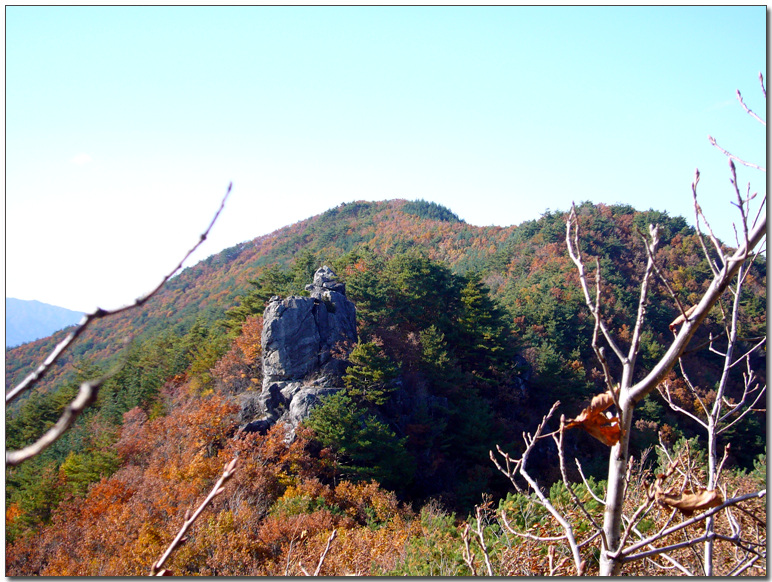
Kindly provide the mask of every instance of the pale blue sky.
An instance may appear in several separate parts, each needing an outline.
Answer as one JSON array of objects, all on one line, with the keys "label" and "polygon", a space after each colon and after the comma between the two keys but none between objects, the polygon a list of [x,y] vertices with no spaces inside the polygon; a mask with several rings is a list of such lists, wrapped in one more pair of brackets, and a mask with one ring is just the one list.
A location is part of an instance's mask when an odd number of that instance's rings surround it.
[{"label": "pale blue sky", "polygon": [[[731,192],[726,159],[707,143],[708,133],[736,153],[766,165],[765,129],[743,112],[733,92],[740,88],[749,106],[764,117],[766,107],[756,75],[766,71],[766,7],[609,8],[443,7],[226,7],[6,7],[6,295],[82,310],[123,305],[151,288],[178,261],[208,223],[231,180],[234,186],[231,200],[198,259],[352,200],[427,199],[446,205],[470,224],[507,226],[539,217],[545,210],[566,210],[573,200],[628,204],[692,217],[690,186],[695,167],[702,171],[701,202],[723,238],[730,239]],[[740,180],[765,193],[765,174],[741,169]]]}]

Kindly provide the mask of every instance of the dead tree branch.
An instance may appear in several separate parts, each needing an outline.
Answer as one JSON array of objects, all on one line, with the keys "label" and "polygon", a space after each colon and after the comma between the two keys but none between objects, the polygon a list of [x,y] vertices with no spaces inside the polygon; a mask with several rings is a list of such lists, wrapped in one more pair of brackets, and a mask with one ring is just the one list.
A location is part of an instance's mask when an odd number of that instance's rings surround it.
[{"label": "dead tree branch", "polygon": [[[736,94],[739,101],[745,111],[763,125],[766,126],[766,122],[751,110],[747,106],[744,102],[741,94],[739,90],[736,90]],[[765,98],[766,96],[766,92],[763,81],[763,77],[761,73],[759,73],[759,77],[761,82],[761,87]]]},{"label": "dead tree branch", "polygon": [[125,358],[106,374],[94,380],[87,381],[82,383],[76,396],[65,408],[57,422],[35,442],[21,449],[6,452],[6,463],[10,466],[15,466],[39,454],[61,437],[77,419],[88,406],[96,400],[99,389],[102,384],[117,374],[125,363]]},{"label": "dead tree branch", "polygon": [[187,540],[185,534],[203,511],[215,497],[224,491],[224,485],[234,474],[237,458],[234,458],[226,465],[220,478],[216,483],[208,495],[192,515],[187,510],[185,520],[177,535],[160,558],[151,566],[150,573],[151,576],[162,576],[167,575],[167,570],[163,569],[163,565],[176,549]]},{"label": "dead tree branch", "polygon": [[299,566],[301,570],[305,576],[319,576],[323,565],[332,543],[336,536],[337,530],[333,529],[327,541],[325,548],[320,556],[318,564],[313,574],[309,574],[307,570],[303,567],[302,562]]},{"label": "dead tree branch", "polygon": [[484,538],[484,530],[482,522],[482,508],[478,507],[476,509],[476,526],[474,531],[477,536],[478,543],[482,551],[488,576],[494,576],[493,571],[488,550]]},{"label": "dead tree branch", "polygon": [[[569,546],[576,570],[576,575],[581,575],[584,569],[584,562],[581,558],[578,546],[571,523],[552,504],[539,487],[538,484],[528,472],[526,466],[528,457],[539,439],[551,435],[542,435],[547,423],[561,402],[557,401],[553,405],[548,413],[543,418],[534,435],[524,434],[523,437],[527,447],[519,460],[514,460],[497,446],[497,451],[505,458],[507,469],[502,468],[491,450],[490,457],[498,469],[503,474],[514,484],[515,480],[515,474],[519,473],[526,481],[532,490],[538,501],[552,516],[560,525],[564,532],[564,536],[550,538],[554,540],[565,539]],[[514,530],[507,521],[504,510],[502,510],[501,515],[506,527],[511,533],[532,539],[540,539],[535,536]]]},{"label": "dead tree branch", "polygon": [[696,545],[705,541],[702,537],[692,539],[685,543],[679,543],[660,548],[643,553],[633,553],[671,534],[712,517],[725,509],[747,500],[760,499],[766,496],[766,489],[760,491],[728,499],[722,504],[673,526],[623,549],[611,556],[615,558],[622,558],[625,563],[660,553],[667,552],[679,547]]},{"label": "dead tree branch", "polygon": [[231,191],[232,187],[232,182],[228,188],[215,215],[207,228],[200,236],[199,240],[186,254],[183,258],[161,281],[152,291],[137,299],[132,303],[113,310],[106,310],[98,308],[92,313],[85,315],[78,327],[60,342],[38,368],[10,391],[6,393],[6,405],[13,401],[16,397],[25,391],[30,389],[45,376],[52,366],[74,341],[96,320],[115,315],[140,307],[160,291],[167,281],[179,271],[184,263],[200,246],[205,241],[223,209]]},{"label": "dead tree branch", "polygon": [[737,156],[733,154],[721,147],[713,137],[709,135],[708,138],[710,143],[717,149],[730,159],[735,160],[740,163],[744,165],[761,171],[766,173],[766,168],[750,162],[748,162]]},{"label": "dead tree branch", "polygon": [[[149,293],[141,297],[131,304],[112,310],[105,310],[98,308],[91,314],[87,314],[77,328],[58,344],[41,365],[20,383],[6,394],[6,406],[22,393],[32,388],[39,382],[58,359],[94,321],[139,307],[160,291],[165,284],[182,266],[207,238],[224,207],[232,188],[232,182],[228,188],[219,208],[205,231],[201,235],[198,242],[192,247],[174,269]],[[6,463],[13,466],[39,454],[62,436],[84,410],[88,406],[95,400],[102,384],[119,372],[125,360],[103,377],[82,383],[75,399],[68,405],[55,425],[34,443],[17,451],[6,451]]]}]

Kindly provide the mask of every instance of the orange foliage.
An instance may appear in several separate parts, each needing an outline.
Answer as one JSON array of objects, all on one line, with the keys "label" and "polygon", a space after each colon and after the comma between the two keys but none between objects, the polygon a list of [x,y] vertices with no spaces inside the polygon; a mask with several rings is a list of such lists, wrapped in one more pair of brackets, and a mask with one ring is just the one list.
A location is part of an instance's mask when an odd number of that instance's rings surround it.
[{"label": "orange foliage", "polygon": [[[301,435],[291,444],[284,442],[285,428],[278,426],[265,435],[250,434],[233,437],[236,405],[219,393],[206,398],[189,397],[184,386],[178,386],[169,396],[170,415],[151,419],[138,407],[126,413],[116,449],[124,465],[110,477],[93,485],[84,499],[70,498],[56,508],[50,524],[36,536],[22,537],[6,548],[7,575],[126,576],[144,575],[174,537],[188,509],[197,508],[221,472],[223,463],[237,455],[237,472],[189,531],[187,540],[167,562],[168,569],[176,575],[299,575],[301,565],[313,571],[332,528],[342,532],[322,573],[352,570],[343,563],[357,563],[353,570],[368,571],[371,560],[393,563],[399,553],[393,542],[406,539],[410,511],[400,506],[393,494],[383,490],[375,483],[340,483],[333,488],[317,480],[320,462],[309,455],[306,442]],[[18,509],[11,505],[6,518],[12,520]]]},{"label": "orange foliage", "polygon": [[242,327],[240,335],[235,339],[230,349],[215,365],[212,370],[212,374],[217,383],[218,389],[229,393],[235,393],[256,388],[260,386],[262,380],[260,362],[262,351],[261,340],[263,321],[262,316],[250,316],[245,321]]}]

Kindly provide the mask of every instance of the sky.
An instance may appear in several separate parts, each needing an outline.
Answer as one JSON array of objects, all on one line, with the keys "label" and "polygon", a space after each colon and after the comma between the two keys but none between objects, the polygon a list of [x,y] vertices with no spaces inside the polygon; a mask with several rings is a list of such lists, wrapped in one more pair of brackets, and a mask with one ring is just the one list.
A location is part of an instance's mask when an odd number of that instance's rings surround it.
[{"label": "sky", "polygon": [[[210,222],[230,182],[233,193],[209,238],[188,264],[352,200],[423,199],[442,204],[473,225],[515,225],[586,200],[666,211],[694,222],[691,188],[695,167],[700,169],[699,201],[720,238],[732,243],[733,199],[726,157],[708,143],[709,133],[727,150],[766,167],[766,129],[744,112],[734,93],[739,88],[748,106],[765,118],[766,106],[757,74],[766,72],[766,6],[753,7],[53,7],[5,7],[6,95],[6,297],[37,300],[80,311],[123,306],[153,288],[181,259]],[[740,185],[766,195],[766,174],[740,167]]]}]

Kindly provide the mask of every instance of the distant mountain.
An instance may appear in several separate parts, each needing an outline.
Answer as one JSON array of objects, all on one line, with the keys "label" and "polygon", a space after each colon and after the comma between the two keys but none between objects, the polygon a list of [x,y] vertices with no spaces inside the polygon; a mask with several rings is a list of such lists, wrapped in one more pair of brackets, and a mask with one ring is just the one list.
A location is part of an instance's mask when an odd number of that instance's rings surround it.
[{"label": "distant mountain", "polygon": [[47,304],[34,300],[23,300],[12,298],[6,298],[6,347],[11,347],[49,336],[55,332],[80,321],[84,314],[60,307]]}]

